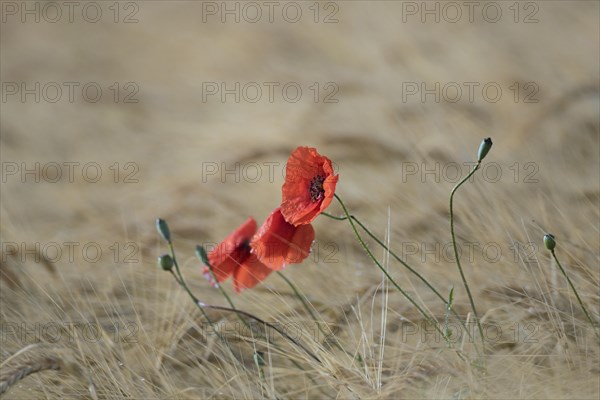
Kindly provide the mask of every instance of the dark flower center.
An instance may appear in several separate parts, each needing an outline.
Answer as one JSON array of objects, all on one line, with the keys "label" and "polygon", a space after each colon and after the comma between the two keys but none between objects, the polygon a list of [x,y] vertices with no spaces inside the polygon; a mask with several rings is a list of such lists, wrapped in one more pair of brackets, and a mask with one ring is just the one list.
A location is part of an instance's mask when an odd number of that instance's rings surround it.
[{"label": "dark flower center", "polygon": [[316,202],[322,199],[324,195],[323,183],[325,179],[322,175],[317,175],[311,179],[309,187],[309,191],[311,198],[311,202]]},{"label": "dark flower center", "polygon": [[250,244],[250,240],[246,239],[240,244],[240,245],[238,249],[245,253],[249,253],[251,249]]},{"label": "dark flower center", "polygon": [[242,240],[233,250],[229,256],[229,258],[233,259],[236,263],[240,264],[247,259],[251,252],[250,241],[247,239]]}]

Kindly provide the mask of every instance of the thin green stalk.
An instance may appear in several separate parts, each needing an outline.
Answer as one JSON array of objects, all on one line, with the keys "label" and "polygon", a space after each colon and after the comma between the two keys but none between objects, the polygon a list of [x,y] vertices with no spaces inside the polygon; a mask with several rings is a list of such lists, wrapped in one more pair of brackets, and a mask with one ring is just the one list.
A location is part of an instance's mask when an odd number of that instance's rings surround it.
[{"label": "thin green stalk", "polygon": [[[208,265],[208,269],[214,282],[215,282],[217,287],[228,303],[229,304],[231,308],[235,310],[236,308],[233,302],[230,297],[225,290],[217,280],[213,270],[212,271],[212,266]],[[236,313],[237,318],[251,331],[253,330],[246,320],[241,317],[241,315],[237,314]]]},{"label": "thin green stalk", "polygon": [[450,216],[450,224],[453,248],[455,255],[457,266],[459,270],[463,285],[467,293],[474,316],[476,321],[483,345],[485,346],[485,339],[482,328],[475,306],[474,301],[461,265],[460,262],[460,258],[458,254],[456,242],[455,238],[454,225],[453,202],[454,195],[458,188],[472,176],[479,168],[481,164],[481,160],[479,160],[473,170],[452,189],[449,202]]},{"label": "thin green stalk", "polygon": [[171,270],[171,273],[179,285],[186,290],[188,294],[192,299],[196,305],[200,310],[205,318],[213,328],[213,330],[221,340],[225,340],[224,339],[215,329],[214,331],[214,324],[210,318],[206,313],[204,309],[198,304],[199,300],[191,293],[187,287],[186,283],[181,281],[177,274]]},{"label": "thin green stalk", "polygon": [[170,271],[173,276],[178,283],[187,293],[201,312],[204,317],[211,327],[213,331],[217,336],[227,347],[233,358],[239,362],[235,356],[229,344],[223,336],[214,328],[214,324],[204,309],[201,307],[199,299],[192,293],[185,281],[176,258],[174,247],[171,240],[168,240],[168,245],[171,256],[173,260],[173,264],[175,267],[176,273],[171,270]]},{"label": "thin green stalk", "polygon": [[[272,329],[302,350],[314,360],[323,365],[321,361],[317,356],[295,339],[291,337],[284,331],[278,327],[259,318],[247,312],[232,308],[209,305],[202,302],[191,292],[183,276],[176,258],[174,247],[170,237],[168,226],[164,220],[158,218],[157,226],[159,233],[168,244],[172,265],[170,266],[175,266],[175,273],[171,267],[168,271],[172,274],[177,283],[184,289],[209,323],[219,338],[227,347],[232,357],[239,363],[241,362],[235,356],[229,344],[221,334],[214,330],[214,325],[210,318],[204,310],[206,308],[229,312],[233,312],[239,315],[243,315],[260,323],[267,327]],[[295,365],[302,369],[296,361],[289,360]],[[161,262],[161,268],[167,270]],[[345,385],[351,392],[353,392],[349,386]],[[314,382],[313,378],[309,376],[310,380]],[[226,296],[230,302],[232,301]]]},{"label": "thin green stalk", "polygon": [[[233,310],[237,311],[237,309],[230,297],[225,290],[217,280],[213,270],[211,266],[207,266],[213,279],[217,284],[217,286],[222,294]],[[238,313],[236,311],[236,316],[252,333],[252,328],[248,322]],[[296,361],[290,358],[290,360],[294,366],[303,371],[306,370]],[[270,343],[268,337],[263,335],[259,333],[260,337]],[[279,346],[273,343],[270,344],[279,349]],[[314,378],[309,375],[309,378],[314,382]]]},{"label": "thin green stalk", "polygon": [[[396,260],[399,262],[413,274],[419,278],[445,305],[454,316],[458,319],[468,336],[472,339],[471,333],[462,319],[454,309],[440,293],[440,292],[431,285],[428,280],[401,258],[368,229],[364,224],[353,215],[349,217],[354,220],[371,238],[385,250]],[[346,217],[337,217],[325,212],[321,213],[330,218],[341,221],[349,218]]]},{"label": "thin green stalk", "polygon": [[334,196],[340,204],[353,231],[359,242],[367,254],[388,279],[400,292],[421,314],[426,320],[430,322],[446,341],[448,343],[450,342],[439,327],[437,322],[433,317],[428,315],[412,298],[410,295],[403,290],[389,274],[387,271],[375,257],[362,238],[359,233],[345,205],[341,199],[336,193]]},{"label": "thin green stalk", "polygon": [[[217,285],[221,293],[229,304],[232,309],[238,311],[235,305],[230,297],[222,286],[217,280],[211,265],[208,260],[204,260],[200,255],[201,262],[202,260],[208,268],[210,273],[213,280]],[[257,331],[259,337],[266,340],[266,342],[271,344],[274,348],[282,350],[279,346],[274,343],[270,342],[268,337]],[[236,317],[252,332],[252,328],[248,322],[238,313],[236,313]],[[306,371],[296,360],[290,359],[290,361],[294,366],[303,371]],[[308,375],[309,379],[317,386],[318,386],[312,376]],[[324,394],[327,394],[320,387],[319,391]]]},{"label": "thin green stalk", "polygon": [[[317,318],[312,309],[310,305],[294,284],[280,271],[277,271],[277,273],[288,285],[301,302],[306,310],[309,314],[314,322],[316,323],[319,330],[326,338],[327,334],[323,329],[319,323],[318,324]],[[354,355],[347,351],[337,342],[332,342],[338,349],[342,351],[349,356],[354,357],[352,358],[358,357],[358,361],[362,363],[362,357],[358,354]]]},{"label": "thin green stalk", "polygon": [[[251,330],[250,325],[240,315],[244,315],[257,321],[261,322],[265,325],[274,329],[288,339],[301,348],[315,359],[320,362],[313,354],[286,334],[274,326],[248,313],[236,309],[231,299],[220,285],[221,291],[231,306],[231,308],[221,308],[204,304],[193,294],[187,285],[179,268],[176,258],[174,248],[171,241],[168,242],[170,251],[177,274],[175,274],[172,270],[170,271],[180,286],[184,288],[194,303],[199,309],[214,331],[219,339],[225,343],[233,357],[233,352],[229,344],[225,339],[218,331],[214,329],[214,324],[209,317],[204,308],[209,308],[218,309],[224,311],[234,312],[239,319]],[[304,370],[295,360],[291,360],[293,364],[302,370]],[[211,268],[209,269],[216,283],[216,279]],[[268,338],[264,338],[268,341]]]},{"label": "thin green stalk", "polygon": [[[282,329],[247,312],[240,310],[226,307],[210,305],[197,301],[197,305],[204,308],[213,309],[222,311],[238,313],[248,318],[252,319],[265,326],[272,329],[277,332],[283,337],[300,349],[304,351],[310,357],[321,365],[324,363],[312,352],[296,339],[290,336]],[[346,388],[352,392],[355,392],[346,384],[345,383]],[[292,360],[295,365],[299,365],[297,363]],[[337,378],[333,373],[333,377]]]},{"label": "thin green stalk", "polygon": [[449,293],[447,307],[446,305],[446,309],[444,321],[444,331],[447,337],[451,336],[450,335],[450,331],[448,327],[448,325],[449,313],[452,309],[454,294],[454,288],[452,287]]},{"label": "thin green stalk", "polygon": [[264,393],[266,390],[266,382],[265,378],[264,369],[263,367],[265,364],[264,358],[262,352],[256,351],[256,349],[253,355],[254,362],[259,372],[259,376],[261,387],[261,397],[264,398]]},{"label": "thin green stalk", "polygon": [[[218,281],[212,267],[208,261],[204,261],[207,267],[213,281],[230,306],[234,310],[238,310],[230,297],[222,286]],[[237,318],[245,325],[245,327],[252,331],[252,328],[245,319],[242,318],[240,314],[236,313]],[[261,337],[267,340],[268,343],[268,338],[261,335]]]},{"label": "thin green stalk", "polygon": [[245,311],[237,309],[233,309],[228,307],[216,306],[203,303],[198,301],[198,306],[203,308],[219,310],[222,311],[238,313],[246,317],[254,320],[263,325],[276,331],[282,336],[302,350],[314,360],[322,365],[321,360],[313,353],[309,350],[301,343],[297,340],[289,335],[282,329],[264,320]]},{"label": "thin green stalk", "polygon": [[[211,325],[212,325],[204,309],[212,309],[229,312],[233,312],[254,320],[263,325],[274,330],[308,354],[312,358],[321,364],[322,364],[319,358],[315,355],[303,345],[295,339],[289,336],[287,333],[276,326],[257,317],[247,312],[232,308],[206,304],[200,301],[191,291],[185,281],[177,263],[172,242],[169,241],[168,244],[177,274],[176,274],[171,271],[178,283],[183,287],[199,309],[200,309]],[[222,337],[218,334],[219,337]]]},{"label": "thin green stalk", "polygon": [[565,277],[567,281],[574,293],[583,311],[591,325],[597,338],[600,338],[598,332],[596,331],[597,327],[586,308],[583,303],[574,285],[564,269],[555,254],[554,248],[551,251],[553,257],[562,273]]}]

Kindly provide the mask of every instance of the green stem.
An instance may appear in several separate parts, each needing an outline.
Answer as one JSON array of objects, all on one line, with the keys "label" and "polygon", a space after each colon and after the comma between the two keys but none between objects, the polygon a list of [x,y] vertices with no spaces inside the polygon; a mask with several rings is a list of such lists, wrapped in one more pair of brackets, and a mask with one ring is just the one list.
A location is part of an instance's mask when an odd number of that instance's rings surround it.
[{"label": "green stem", "polygon": [[460,262],[460,258],[458,254],[456,242],[455,238],[454,225],[453,202],[454,195],[458,188],[472,176],[479,168],[482,161],[478,161],[474,169],[463,179],[455,186],[451,192],[449,204],[450,214],[450,224],[453,248],[456,260],[456,263],[459,270],[463,285],[467,293],[472,310],[476,321],[483,345],[485,346],[485,339],[480,321],[476,310],[474,301],[461,265]]},{"label": "green stem", "polygon": [[[359,220],[354,215],[350,215],[350,218],[354,220],[371,238],[385,250],[396,260],[399,262],[413,274],[419,278],[445,305],[449,310],[458,320],[470,338],[472,338],[471,334],[465,323],[464,323],[459,315],[443,296],[429,282],[429,281],[413,268],[386,245],[376,236]],[[348,219],[347,217],[337,217],[325,212],[322,213],[322,214],[335,220],[340,220],[340,221]]]},{"label": "green stem", "polygon": [[413,300],[411,296],[403,290],[389,274],[387,271],[375,257],[362,238],[359,233],[344,203],[338,195],[334,193],[334,196],[340,204],[346,216],[346,218],[349,222],[354,233],[364,250],[376,265],[384,274],[387,278],[396,288],[421,314],[426,320],[430,322],[447,343],[450,342],[439,327],[436,320],[430,316]]},{"label": "green stem", "polygon": [[199,300],[191,291],[185,281],[176,258],[175,251],[172,241],[168,241],[168,245],[176,272],[171,269],[170,271],[173,276],[178,283],[187,293],[194,303],[198,308],[217,336],[221,342],[225,344],[229,351],[231,355],[235,360],[239,362],[235,356],[233,350],[229,344],[223,336],[215,329],[214,324],[211,319],[206,312],[201,306]]},{"label": "green stem", "polygon": [[[213,279],[222,294],[233,310],[237,311],[237,309],[230,297],[225,290],[217,280],[213,270],[212,271],[212,266],[208,265],[208,268]],[[252,328],[250,325],[240,314],[236,312],[236,316],[251,332]],[[296,361],[290,358],[290,360],[294,366],[303,371],[306,370]],[[260,333],[260,337],[264,339],[270,344],[268,337],[261,334]],[[309,378],[316,384],[314,381],[314,378],[309,375]],[[271,343],[274,347],[280,349],[279,347],[273,343]],[[261,368],[261,372],[263,371]]]},{"label": "green stem", "polygon": [[[312,309],[310,305],[294,284],[280,271],[277,271],[277,273],[288,285],[301,302],[306,310],[309,314],[321,333],[326,337],[328,336],[321,326],[318,322],[317,318]],[[337,341],[333,342],[327,342],[332,343],[339,349],[349,356],[354,358],[355,356],[349,352],[344,349]],[[362,358],[357,353],[358,361],[362,363]]]},{"label": "green stem", "polygon": [[599,334],[596,330],[597,327],[586,308],[583,303],[574,285],[564,269],[555,254],[555,250],[551,250],[552,255],[562,273],[565,277],[567,281],[574,293],[583,311],[591,325],[597,338],[600,338]]},{"label": "green stem", "polygon": [[445,331],[447,337],[449,337],[449,333],[448,322],[449,312],[452,310],[453,298],[454,289],[453,286],[449,293],[448,302],[446,308],[445,316],[444,321],[444,333]]},{"label": "green stem", "polygon": [[[214,282],[221,293],[225,298],[228,303],[232,309],[236,310],[236,308],[233,302],[230,297],[225,290],[217,280],[211,265],[208,265],[208,269]],[[237,314],[236,313],[237,318],[251,331],[253,330],[246,320],[241,317],[241,315]]]},{"label": "green stem", "polygon": [[276,331],[282,336],[302,350],[314,360],[322,365],[321,360],[313,353],[309,350],[301,343],[294,338],[288,335],[285,331],[278,327],[264,320],[245,311],[237,309],[233,309],[228,307],[209,305],[198,301],[198,306],[204,308],[237,313],[254,320],[263,325]]},{"label": "green stem", "polygon": [[[192,293],[184,279],[177,262],[173,245],[171,241],[167,242],[173,259],[173,263],[176,269],[177,275],[171,271],[177,281],[186,291],[196,305],[202,312],[211,326],[213,325],[204,309],[212,309],[235,313],[239,315],[242,315],[254,320],[263,325],[276,331],[285,338],[301,349],[318,362],[322,364],[319,358],[298,341],[287,334],[287,333],[276,326],[265,321],[247,312],[233,308],[209,305],[202,302]],[[221,335],[217,333],[220,338],[224,340]]]},{"label": "green stem", "polygon": [[266,391],[266,387],[265,376],[263,367],[264,363],[264,360],[262,355],[263,354],[255,350],[254,354],[253,356],[255,364],[259,372],[259,376],[261,389],[261,397],[264,398],[264,394]]},{"label": "green stem", "polygon": [[[209,270],[213,280],[216,284],[220,291],[233,310],[238,311],[232,300],[220,283],[217,280],[211,265],[207,264]],[[252,333],[252,328],[246,319],[242,318],[240,314],[236,312],[236,316]],[[281,350],[279,346],[269,341],[269,338],[261,333],[259,333],[260,338],[265,339],[269,343],[275,348]],[[294,366],[303,371],[305,370],[296,360],[290,359],[290,361]],[[308,375],[309,379],[317,386],[317,384],[312,376]],[[320,387],[319,391],[324,394],[327,394]],[[263,372],[262,367],[260,372]]]}]

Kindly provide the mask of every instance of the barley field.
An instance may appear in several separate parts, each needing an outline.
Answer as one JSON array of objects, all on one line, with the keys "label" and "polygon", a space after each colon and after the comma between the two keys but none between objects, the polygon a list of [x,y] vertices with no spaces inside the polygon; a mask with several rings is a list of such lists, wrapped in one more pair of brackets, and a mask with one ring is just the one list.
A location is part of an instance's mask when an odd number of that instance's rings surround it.
[{"label": "barley field", "polygon": [[[132,1],[60,2],[2,0],[0,76],[2,81],[1,134],[0,392],[7,399],[85,398],[94,399],[317,399],[480,398],[597,399],[600,395],[600,121],[600,4],[596,1],[484,1],[466,2],[406,1],[272,2]],[[288,156],[299,146],[310,146],[331,159],[340,179],[335,190],[352,214],[443,297],[359,229],[369,250],[406,295],[402,294],[366,254],[347,220],[337,221],[321,215],[312,223],[317,236],[307,259],[238,294],[229,280],[220,285],[236,307],[272,324],[267,326],[232,311],[198,307],[170,274],[157,267],[157,258],[170,250],[154,226],[158,217],[168,221],[179,266],[193,294],[205,305],[231,307],[224,295],[204,278],[195,247],[213,248],[251,215],[260,223],[280,204]],[[456,184],[472,170],[483,137],[495,143],[479,169],[454,195],[454,219],[457,250],[484,334],[483,343],[454,255],[449,217],[449,195]],[[555,259],[543,242],[546,232],[556,236]],[[326,212],[341,217],[344,209],[334,200]],[[577,296],[561,271],[557,259],[574,285]],[[446,306],[452,290],[452,314]]]}]

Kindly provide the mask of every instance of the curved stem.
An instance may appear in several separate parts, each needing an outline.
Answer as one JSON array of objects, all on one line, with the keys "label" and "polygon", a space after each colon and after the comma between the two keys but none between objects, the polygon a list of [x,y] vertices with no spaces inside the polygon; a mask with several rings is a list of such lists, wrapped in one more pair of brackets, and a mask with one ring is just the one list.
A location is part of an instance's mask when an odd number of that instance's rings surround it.
[{"label": "curved stem", "polygon": [[[276,271],[279,276],[288,284],[294,293],[301,301],[304,307],[311,317],[316,324],[320,332],[326,337],[328,336],[319,323],[318,324],[317,318],[312,309],[310,305],[305,298],[291,281],[280,271]],[[358,361],[362,363],[362,359],[359,354],[354,355],[347,351],[336,341],[332,342],[329,342],[334,344],[337,348],[345,353],[349,356],[354,357],[358,356]]]},{"label": "curved stem", "polygon": [[261,324],[278,332],[281,336],[285,338],[304,351],[309,356],[320,364],[322,364],[321,360],[313,353],[309,350],[301,343],[294,338],[288,335],[286,332],[275,325],[268,322],[254,315],[242,310],[219,306],[209,305],[198,301],[197,303],[199,307],[237,313],[246,317],[254,320]]},{"label": "curved stem", "polygon": [[597,338],[600,338],[599,333],[595,330],[597,327],[584,305],[574,285],[564,269],[555,254],[555,250],[551,250],[552,255],[562,273],[565,277],[567,281],[574,293],[583,311],[591,325]]},{"label": "curved stem", "polygon": [[[207,265],[210,273],[214,282],[215,282],[221,293],[225,298],[231,308],[232,312],[234,312],[239,320],[252,332],[252,328],[245,318],[244,319],[238,311],[232,300],[225,290],[217,280],[211,265]],[[282,350],[279,346],[274,343],[271,343],[268,337],[260,333],[260,337],[265,340],[269,343],[276,348]],[[305,370],[296,360],[290,359],[290,361],[294,366],[303,371]],[[313,377],[309,375],[310,380],[317,385]],[[194,298],[197,305],[200,301]],[[324,393],[321,388],[319,390]]]},{"label": "curved stem", "polygon": [[[235,310],[236,308],[233,302],[230,297],[225,290],[217,280],[211,265],[208,265],[208,269],[215,284],[230,306],[231,308]],[[247,321],[240,316],[242,315],[236,314],[237,317],[244,325],[247,328],[251,330],[251,328]]]},{"label": "curved stem", "polygon": [[[223,296],[227,301],[232,310],[237,311],[237,309],[235,305],[227,293],[227,292],[219,282],[217,282],[217,278],[213,270],[212,271],[212,266],[208,265],[208,270],[209,270],[213,280],[217,283],[217,285]],[[242,321],[242,324],[252,332],[252,328],[248,322],[237,312],[235,314],[240,321]],[[260,338],[264,339],[274,347],[281,350],[281,348],[273,343],[270,342],[268,337],[260,333]],[[295,360],[290,359],[290,362],[297,368],[305,372],[305,369]],[[313,377],[309,375],[310,380],[316,384]]]},{"label": "curved stem", "polygon": [[[201,311],[211,326],[214,325],[206,313],[205,308],[237,313],[238,315],[242,315],[254,320],[276,331],[285,338],[301,349],[319,363],[322,364],[319,358],[298,341],[290,336],[284,331],[274,325],[267,322],[247,312],[233,308],[209,305],[201,302],[191,291],[185,281],[176,260],[174,248],[172,243],[170,240],[168,243],[172,258],[173,258],[173,263],[176,269],[176,275],[171,269],[171,272],[174,276],[176,280],[186,291],[190,297]],[[223,337],[217,332],[218,337],[227,343]]]},{"label": "curved stem", "polygon": [[213,329],[217,336],[222,342],[226,344],[233,357],[233,352],[227,341],[225,339],[218,331],[214,329],[214,324],[204,309],[199,305],[199,301],[195,295],[191,291],[185,281],[176,258],[174,247],[171,241],[169,239],[168,244],[169,250],[175,267],[176,273],[171,269],[170,272],[181,287],[184,288],[187,293],[194,302],[201,312],[206,320]]},{"label": "curved stem", "polygon": [[416,308],[427,321],[431,323],[434,327],[441,335],[448,344],[450,340],[447,338],[439,327],[437,321],[429,315],[413,300],[411,296],[403,290],[389,274],[387,271],[375,257],[360,235],[345,205],[341,199],[336,193],[334,196],[340,204],[346,216],[346,218],[349,222],[356,237],[366,253],[383,273],[387,278],[406,299]]},{"label": "curved stem", "polygon": [[[441,293],[430,284],[428,280],[401,258],[376,236],[359,220],[354,215],[350,215],[350,218],[354,220],[370,237],[393,257],[393,258],[399,262],[413,274],[419,278],[445,305],[448,309],[459,321],[469,337],[472,339],[471,333],[458,314]],[[346,217],[337,217],[323,211],[322,214],[332,219],[341,221],[349,218]]]},{"label": "curved stem", "polygon": [[482,327],[475,307],[474,301],[461,265],[460,262],[460,258],[458,254],[455,237],[454,226],[453,199],[454,195],[458,188],[472,176],[479,168],[482,161],[478,161],[474,169],[454,187],[451,192],[449,204],[450,214],[450,223],[452,242],[454,252],[457,266],[464,286],[467,293],[472,310],[476,321],[483,345],[485,345],[485,340]]}]

